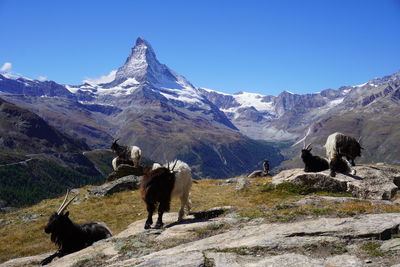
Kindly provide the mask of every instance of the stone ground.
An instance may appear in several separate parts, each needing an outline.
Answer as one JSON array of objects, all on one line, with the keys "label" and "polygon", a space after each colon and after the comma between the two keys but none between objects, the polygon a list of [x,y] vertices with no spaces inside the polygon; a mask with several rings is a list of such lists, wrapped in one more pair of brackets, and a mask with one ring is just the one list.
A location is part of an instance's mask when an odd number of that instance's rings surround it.
[{"label": "stone ground", "polygon": [[[144,220],[134,222],[124,231],[107,240],[101,241],[88,248],[55,260],[47,266],[209,266],[322,266],[329,267],[338,266],[395,266],[400,263],[400,238],[397,237],[400,223],[400,213],[369,214],[356,217],[338,218],[320,218],[288,223],[266,223],[262,218],[252,219],[239,217],[233,207],[222,207],[188,216],[182,223],[176,223],[177,213],[169,213],[165,215],[166,225],[164,229],[143,230]],[[16,259],[6,262],[1,266],[34,266],[47,255]],[[341,201],[348,201],[345,197]],[[311,201],[306,199],[301,201]]]},{"label": "stone ground", "polygon": [[329,175],[329,170],[315,173],[309,172],[305,172],[301,169],[295,169],[285,170],[273,177],[272,182],[274,184],[278,184],[286,182],[310,186],[316,189],[332,192],[351,192],[356,197],[362,199],[388,200],[394,197],[400,185],[400,171],[396,169],[388,167],[374,165],[376,166],[359,166],[353,167],[356,171],[356,175],[347,175],[338,173],[334,178]]},{"label": "stone ground", "polygon": [[[306,218],[288,223],[269,223],[263,218],[241,218],[236,207],[221,207],[206,211],[194,213],[186,217],[184,221],[176,223],[177,213],[168,213],[164,215],[165,228],[144,230],[144,220],[134,222],[127,229],[108,239],[96,243],[85,249],[55,260],[47,266],[71,266],[75,267],[92,266],[199,266],[205,267],[217,266],[289,266],[293,267],[308,266],[340,267],[353,266],[381,267],[392,266],[400,267],[400,213],[367,214],[350,217],[328,217]],[[311,186],[318,189],[334,192],[351,192],[354,197],[308,196],[296,202],[285,204],[294,208],[304,205],[319,206],[328,203],[332,205],[350,202],[368,202],[372,205],[400,205],[388,200],[394,196],[400,184],[400,172],[394,169],[382,166],[356,166],[357,176],[339,174],[334,178],[330,177],[328,172],[306,173],[299,169],[287,170],[273,177],[272,182],[276,184],[288,182]],[[49,254],[10,260],[0,266],[35,266]],[[246,187],[249,181],[244,176],[235,180],[238,190]],[[114,191],[122,187],[117,181],[111,186],[103,189]],[[136,186],[138,180],[128,181]]]}]

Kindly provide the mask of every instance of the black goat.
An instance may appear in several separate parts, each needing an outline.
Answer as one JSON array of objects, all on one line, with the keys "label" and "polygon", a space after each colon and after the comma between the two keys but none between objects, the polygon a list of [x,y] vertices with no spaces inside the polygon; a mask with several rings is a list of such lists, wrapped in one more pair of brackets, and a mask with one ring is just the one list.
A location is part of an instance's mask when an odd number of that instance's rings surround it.
[{"label": "black goat", "polygon": [[350,163],[347,160],[343,159],[341,155],[339,154],[332,159],[331,160],[329,164],[330,172],[330,176],[334,177],[336,176],[336,172],[344,174],[349,174],[354,175],[356,174],[356,170],[355,169],[351,169]]},{"label": "black goat", "polygon": [[99,223],[93,222],[78,224],[72,222],[69,217],[69,212],[63,213],[63,212],[76,196],[74,196],[67,204],[66,202],[69,191],[67,194],[63,202],[57,212],[53,213],[50,217],[45,229],[46,234],[51,234],[51,241],[60,247],[58,251],[41,261],[41,265],[45,265],[51,262],[55,257],[62,257],[68,254],[78,251],[91,245],[95,242],[112,236],[111,232],[106,226]]},{"label": "black goat", "polygon": [[153,223],[152,216],[156,208],[156,204],[158,203],[158,218],[156,223],[155,228],[161,228],[163,225],[162,217],[164,212],[169,211],[170,207],[171,198],[171,194],[174,187],[175,179],[175,174],[165,167],[161,167],[156,169],[145,172],[140,186],[141,196],[143,200],[146,204],[148,215],[144,228],[149,229]]},{"label": "black goat", "polygon": [[179,160],[176,160],[171,170],[169,162],[166,168],[156,163],[154,164],[152,169],[145,168],[144,171],[145,175],[144,175],[140,186],[141,196],[146,204],[148,215],[144,228],[146,229],[150,228],[153,222],[152,220],[152,216],[158,203],[158,219],[155,228],[161,228],[163,225],[162,217],[164,212],[169,210],[171,198],[180,198],[181,205],[178,214],[178,221],[182,220],[185,213],[185,208],[189,214],[191,207],[191,202],[189,196],[189,192],[192,185],[192,177],[190,167],[185,163]]},{"label": "black goat", "polygon": [[308,146],[304,146],[301,152],[301,157],[305,165],[304,171],[307,172],[318,172],[323,171],[329,169],[329,162],[325,159],[321,157],[313,155],[311,153],[312,148],[310,143]]}]

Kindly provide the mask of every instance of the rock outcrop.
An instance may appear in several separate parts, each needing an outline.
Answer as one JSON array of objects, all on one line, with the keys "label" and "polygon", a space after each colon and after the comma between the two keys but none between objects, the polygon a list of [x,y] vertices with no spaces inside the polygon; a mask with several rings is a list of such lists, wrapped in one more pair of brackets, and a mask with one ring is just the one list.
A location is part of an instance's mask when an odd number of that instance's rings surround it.
[{"label": "rock outcrop", "polygon": [[123,177],[111,182],[101,186],[88,189],[89,194],[95,196],[104,196],[111,195],[118,192],[138,189],[141,181],[142,177],[132,175],[128,175],[128,176]]},{"label": "rock outcrop", "polygon": [[336,177],[331,177],[328,171],[314,173],[310,172],[305,172],[301,169],[295,169],[285,170],[273,177],[272,182],[275,185],[286,182],[290,182],[295,184],[311,186],[316,189],[332,192],[351,192],[356,197],[363,199],[388,200],[394,197],[400,184],[400,171],[393,168],[381,166],[356,166],[355,169],[357,173],[355,176],[351,175],[337,174]]},{"label": "rock outcrop", "polygon": [[[206,219],[196,218],[192,215],[187,217],[182,223],[176,223],[177,213],[169,213],[165,215],[166,228],[162,230],[155,229],[143,230],[144,220],[134,222],[124,231],[109,239],[98,242],[87,248],[54,261],[48,266],[84,266],[85,262],[93,264],[89,266],[278,266],[365,266],[366,261],[373,263],[367,266],[392,266],[400,260],[400,255],[394,254],[389,257],[382,257],[371,259],[363,257],[359,251],[365,243],[374,240],[384,248],[389,250],[398,246],[396,241],[380,241],[388,240],[398,233],[400,222],[400,214],[391,213],[362,215],[358,217],[338,218],[321,218],[283,224],[275,223],[265,223],[259,220],[250,220],[236,216],[235,209],[227,207],[224,214],[215,212],[212,214],[221,216]],[[4,266],[18,266],[27,265],[37,262],[40,257],[15,259],[5,263]]]}]

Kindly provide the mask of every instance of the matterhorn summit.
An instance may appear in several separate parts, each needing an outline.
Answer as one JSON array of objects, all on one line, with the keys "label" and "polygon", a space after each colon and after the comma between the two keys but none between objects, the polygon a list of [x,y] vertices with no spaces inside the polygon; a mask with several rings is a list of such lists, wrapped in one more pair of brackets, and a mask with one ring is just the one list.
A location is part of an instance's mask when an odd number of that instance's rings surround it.
[{"label": "matterhorn summit", "polygon": [[107,83],[89,83],[76,87],[68,87],[73,93],[78,92],[81,101],[88,102],[93,102],[101,104],[115,104],[121,96],[125,101],[128,96],[136,97],[140,95],[152,96],[152,98],[163,99],[180,102],[185,105],[190,104],[205,107],[204,98],[198,90],[184,77],[176,73],[163,64],[159,62],[153,49],[149,43],[144,38],[139,37],[136,42],[124,64],[115,72],[115,76]]},{"label": "matterhorn summit", "polygon": [[193,85],[183,77],[169,69],[166,65],[160,63],[157,58],[155,53],[149,42],[147,42],[144,38],[140,37],[136,41],[136,43],[131,52],[124,65],[117,70],[114,81],[113,82],[103,85],[107,87],[119,85],[125,83],[132,84],[137,83],[141,84],[146,83],[154,87],[159,88],[179,89],[193,88]]}]

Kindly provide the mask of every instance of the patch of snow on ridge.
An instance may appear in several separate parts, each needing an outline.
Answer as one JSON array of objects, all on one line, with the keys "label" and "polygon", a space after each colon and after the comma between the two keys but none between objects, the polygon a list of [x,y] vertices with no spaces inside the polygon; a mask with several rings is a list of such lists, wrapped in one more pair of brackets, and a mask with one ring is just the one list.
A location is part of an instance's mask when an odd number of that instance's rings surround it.
[{"label": "patch of snow on ridge", "polygon": [[109,73],[109,74],[101,76],[97,78],[88,78],[82,81],[83,83],[87,83],[92,85],[96,85],[106,83],[112,82],[115,78],[116,72],[118,71],[114,70]]},{"label": "patch of snow on ridge", "polygon": [[162,91],[156,91],[168,99],[179,101],[186,103],[193,104],[197,104],[202,106],[204,105],[202,96],[199,93],[195,88],[191,87],[187,87],[183,89],[164,88],[163,86]]},{"label": "patch of snow on ridge", "polygon": [[232,96],[231,94],[226,93],[218,91],[211,89],[201,87],[199,88],[208,92],[219,94],[221,95]]},{"label": "patch of snow on ridge", "polygon": [[264,96],[256,93],[252,93],[242,92],[238,94],[233,95],[233,96],[237,102],[241,105],[240,108],[245,107],[249,107],[253,106],[255,108],[259,111],[265,111],[272,112],[274,111],[273,104],[272,102],[262,102]]},{"label": "patch of snow on ridge", "polygon": [[79,87],[75,87],[67,85],[65,85],[65,88],[72,93],[74,93],[75,94],[78,90],[82,89]]},{"label": "patch of snow on ridge", "polygon": [[343,102],[344,98],[340,98],[338,99],[333,100],[327,104],[330,105],[328,106],[332,107],[336,106]]}]

